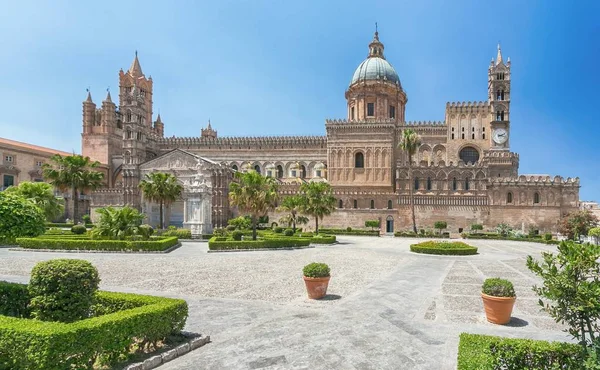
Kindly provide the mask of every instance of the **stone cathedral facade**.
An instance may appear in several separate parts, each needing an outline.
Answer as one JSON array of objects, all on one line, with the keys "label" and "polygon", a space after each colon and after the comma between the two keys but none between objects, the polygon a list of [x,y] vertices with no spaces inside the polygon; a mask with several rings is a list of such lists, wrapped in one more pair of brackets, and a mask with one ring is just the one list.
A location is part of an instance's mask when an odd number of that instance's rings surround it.
[{"label": "stone cathedral facade", "polygon": [[[184,198],[171,207],[169,218],[171,223],[192,228],[196,234],[209,232],[214,227],[224,226],[236,212],[229,207],[227,195],[233,172],[252,169],[279,180],[282,196],[294,194],[302,181],[328,181],[334,188],[338,209],[323,221],[323,225],[331,227],[363,227],[365,220],[380,219],[383,233],[411,229],[409,194],[410,186],[414,189],[418,228],[431,228],[436,220],[446,220],[451,232],[459,232],[477,222],[490,229],[503,221],[517,228],[533,225],[543,231],[554,231],[559,217],[578,208],[580,179],[545,175],[519,174],[519,155],[510,150],[511,124],[511,61],[503,59],[500,47],[488,67],[487,100],[478,102],[450,102],[446,104],[443,122],[407,122],[404,117],[409,95],[403,88],[398,74],[385,57],[384,46],[376,32],[368,47],[368,56],[356,69],[346,90],[347,117],[343,119],[326,119],[324,136],[242,137],[219,137],[209,122],[198,137],[166,137],[160,114],[153,122],[152,99],[153,80],[143,74],[137,55],[128,71],[119,71],[119,107],[114,104],[109,93],[99,109],[89,95],[83,105],[82,153],[102,163],[106,174],[107,188],[92,193],[92,207],[131,205],[143,209],[151,215],[151,223],[157,223],[156,206],[144,201],[137,187],[144,174],[154,171],[172,172],[185,186]],[[423,140],[413,161],[413,180],[408,179],[408,157],[398,146],[402,131],[409,128],[415,130]]]}]

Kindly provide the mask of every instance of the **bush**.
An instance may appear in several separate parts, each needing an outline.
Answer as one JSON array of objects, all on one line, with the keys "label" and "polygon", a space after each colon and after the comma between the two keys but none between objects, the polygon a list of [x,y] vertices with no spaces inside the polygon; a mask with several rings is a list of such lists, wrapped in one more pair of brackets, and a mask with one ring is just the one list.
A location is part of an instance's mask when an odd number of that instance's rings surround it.
[{"label": "bush", "polygon": [[226,228],[227,231],[231,231],[236,230],[236,226],[232,225],[228,225]]},{"label": "bush", "polygon": [[370,227],[372,231],[373,229],[374,228],[379,228],[380,226],[380,221],[378,220],[368,220],[366,221],[365,222],[365,227]]},{"label": "bush", "polygon": [[420,229],[419,232],[420,235],[424,236],[425,234],[425,229]]},{"label": "bush", "polygon": [[107,207],[98,209],[97,212],[100,216],[97,224],[91,233],[95,237],[108,237],[112,239],[118,239],[122,240],[135,234],[145,216],[139,213],[137,209],[126,206],[122,208]]},{"label": "bush", "polygon": [[243,232],[238,230],[236,230],[232,232],[232,236],[233,240],[237,241],[241,241],[242,240]]},{"label": "bush", "polygon": [[395,238],[396,237],[403,237],[424,238],[447,238],[451,237],[449,232],[445,232],[440,234],[436,233],[429,233],[429,235],[421,234],[414,233],[413,231],[398,231],[394,233]]},{"label": "bush", "polygon": [[[147,342],[154,347],[171,335],[180,333],[188,316],[187,304],[183,300],[123,293],[97,292],[95,310],[104,316],[89,318],[71,323],[49,322],[11,317],[0,317],[0,368],[18,370],[41,369],[51,370],[74,369],[89,369],[95,360],[102,361],[105,366],[114,367],[110,365],[129,356],[135,350],[140,351],[144,349],[142,345]],[[0,297],[5,292],[0,290]],[[0,289],[5,289],[1,284]]]},{"label": "bush", "polygon": [[91,219],[90,215],[85,214],[85,215],[82,216],[82,220],[85,224],[89,224],[91,223]]},{"label": "bush", "polygon": [[477,248],[461,242],[435,241],[428,241],[415,244],[411,245],[410,248],[411,251],[417,253],[431,254],[442,255],[472,255],[477,254]]},{"label": "bush", "polygon": [[552,239],[552,234],[550,233],[545,233],[543,237],[544,240],[547,241],[551,241]]},{"label": "bush", "polygon": [[213,230],[213,235],[216,236],[223,237],[221,236],[226,236],[226,230],[222,228],[216,228],[214,229]]},{"label": "bush", "polygon": [[330,276],[330,269],[328,265],[324,263],[318,263],[314,262],[307,265],[303,268],[303,276],[311,278],[321,278]]},{"label": "bush", "polygon": [[89,261],[70,259],[56,259],[38,263],[32,270],[28,291],[31,298],[30,306],[33,317],[43,321],[52,321],[71,322],[85,318],[89,316],[94,295],[97,290],[100,281],[97,270]]},{"label": "bush", "polygon": [[282,233],[284,229],[281,227],[276,227],[273,229],[275,233]]},{"label": "bush", "polygon": [[73,234],[80,235],[86,233],[87,229],[84,225],[75,225],[71,227],[71,231]]},{"label": "bush", "polygon": [[505,369],[562,369],[583,370],[584,355],[578,345],[567,343],[542,341],[536,340],[504,338],[492,336],[463,333],[460,336],[457,370]]},{"label": "bush", "polygon": [[550,239],[551,240],[546,240],[542,238],[536,237],[538,238],[531,238],[508,236],[502,236],[497,233],[479,233],[477,234],[463,233],[460,235],[464,238],[471,239],[497,240],[525,241],[541,243],[548,244],[559,244],[559,241]]},{"label": "bush", "polygon": [[285,229],[283,233],[286,236],[293,236],[294,233],[292,229]]},{"label": "bush", "polygon": [[75,225],[72,223],[45,223],[45,226],[49,228],[70,228]]},{"label": "bush", "polygon": [[380,234],[379,230],[355,230],[351,229],[351,231],[347,231],[347,229],[337,229],[319,228],[319,233],[327,234],[340,235],[352,235],[375,236],[379,236]]},{"label": "bush", "polygon": [[138,235],[140,235],[144,240],[148,240],[152,236],[154,232],[154,228],[151,225],[145,224],[138,226],[137,231]]},{"label": "bush", "polygon": [[336,236],[334,235],[317,235],[313,237],[310,240],[312,244],[332,244],[336,242]]},{"label": "bush", "polygon": [[243,216],[239,216],[239,217],[231,219],[228,222],[228,226],[233,226],[235,230],[236,229],[241,230],[245,229],[249,229],[251,225],[251,221],[250,218]]},{"label": "bush", "polygon": [[209,250],[238,250],[259,249],[282,248],[288,248],[305,247],[310,245],[312,239],[306,238],[284,238],[286,237],[269,238],[257,240],[227,240],[223,241],[214,237],[209,240]]},{"label": "bush", "polygon": [[496,278],[489,278],[484,281],[482,288],[482,292],[490,296],[499,297],[516,297],[513,285],[510,281],[504,279]]},{"label": "bush", "polygon": [[30,299],[27,289],[27,285],[21,284],[11,283],[0,281],[0,315],[21,318],[26,318],[30,317],[30,310],[28,306]]},{"label": "bush", "polygon": [[175,246],[179,243],[177,237],[167,237],[160,239],[153,239],[146,241],[122,240],[110,240],[70,239],[58,238],[52,239],[30,238],[19,238],[15,241],[21,248],[32,249],[70,250],[95,250],[118,251],[163,251]]},{"label": "bush", "polygon": [[173,227],[173,228],[169,227],[169,229],[161,234],[163,236],[173,237],[177,237],[179,239],[191,239],[192,237],[191,231],[190,229]]},{"label": "bush", "polygon": [[434,224],[434,228],[440,230],[440,231],[447,228],[447,222],[445,221],[436,221]]},{"label": "bush", "polygon": [[483,225],[481,224],[472,224],[471,226],[471,230],[476,232],[479,231],[483,230]]},{"label": "bush", "polygon": [[347,227],[346,230],[347,232],[351,232],[352,230],[352,228],[351,227]]},{"label": "bush", "polygon": [[43,234],[45,230],[45,216],[43,211],[31,202],[16,195],[8,194],[0,191],[0,243],[4,241],[10,243],[14,242],[15,239],[21,237],[34,237]]}]

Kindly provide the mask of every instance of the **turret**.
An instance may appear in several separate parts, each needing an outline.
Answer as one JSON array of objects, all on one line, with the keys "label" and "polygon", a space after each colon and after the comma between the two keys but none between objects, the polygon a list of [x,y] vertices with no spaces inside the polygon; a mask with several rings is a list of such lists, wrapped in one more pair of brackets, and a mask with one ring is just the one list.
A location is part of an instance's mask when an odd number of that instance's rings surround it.
[{"label": "turret", "polygon": [[508,141],[510,124],[510,107],[511,85],[511,67],[510,58],[507,59],[507,63],[504,63],[500,44],[497,45],[497,55],[495,61],[493,58],[488,69],[488,99],[490,106],[490,118],[492,133],[490,137],[492,149],[508,149],[509,145]]},{"label": "turret", "polygon": [[209,119],[207,128],[203,129],[201,129],[201,137],[205,138],[216,139],[217,137],[217,131],[213,130],[211,126],[210,120]]},{"label": "turret", "polygon": [[102,103],[101,124],[103,132],[112,132],[116,126],[116,105],[112,101],[110,93],[108,90],[106,98]]},{"label": "turret", "polygon": [[95,120],[96,116],[95,111],[96,113],[96,106],[93,102],[89,88],[86,100],[83,103],[83,133],[89,133],[92,131],[92,127],[96,124]]},{"label": "turret", "polygon": [[157,119],[154,123],[154,129],[157,135],[161,137],[164,137],[164,124],[161,119],[160,112],[157,117]]}]

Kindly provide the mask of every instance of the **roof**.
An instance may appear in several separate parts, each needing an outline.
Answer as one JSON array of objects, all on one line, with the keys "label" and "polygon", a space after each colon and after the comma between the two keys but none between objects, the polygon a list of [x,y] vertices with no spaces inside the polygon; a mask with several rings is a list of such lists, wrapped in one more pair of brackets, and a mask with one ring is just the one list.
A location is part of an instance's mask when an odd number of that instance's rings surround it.
[{"label": "roof", "polygon": [[58,150],[26,143],[12,140],[0,137],[0,145],[6,145],[11,146],[23,151],[35,151],[44,153],[50,155],[59,154],[63,156],[69,156],[75,154]]}]

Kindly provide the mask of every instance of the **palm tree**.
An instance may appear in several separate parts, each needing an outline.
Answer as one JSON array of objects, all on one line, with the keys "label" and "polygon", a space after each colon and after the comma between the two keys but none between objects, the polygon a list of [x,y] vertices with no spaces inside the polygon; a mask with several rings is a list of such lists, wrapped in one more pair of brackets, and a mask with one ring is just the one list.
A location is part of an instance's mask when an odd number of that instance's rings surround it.
[{"label": "palm tree", "polygon": [[246,173],[240,172],[235,173],[235,179],[238,181],[230,183],[229,196],[231,205],[237,206],[241,213],[250,215],[252,223],[252,228],[253,232],[252,237],[256,241],[256,228],[258,218],[265,216],[269,211],[274,208],[278,198],[277,189],[277,184],[273,178],[269,177],[265,177],[253,170],[248,170]]},{"label": "palm tree", "polygon": [[170,174],[158,172],[152,172],[154,173],[147,174],[143,180],[139,183],[139,187],[142,191],[145,198],[153,202],[159,203],[160,208],[159,211],[159,220],[161,229],[165,229],[164,220],[164,206],[170,204],[180,198],[183,190],[183,186],[177,182],[176,177]]},{"label": "palm tree", "polygon": [[10,187],[4,192],[14,194],[29,200],[31,201],[43,211],[48,222],[52,222],[53,221],[64,213],[64,208],[63,199],[55,196],[52,185],[44,182],[22,182],[15,186]]},{"label": "palm tree", "polygon": [[301,212],[315,217],[315,233],[318,234],[318,229],[319,219],[323,219],[324,216],[331,214],[336,207],[336,200],[333,195],[333,189],[327,182],[312,182],[308,183],[304,183],[300,186],[301,208]]},{"label": "palm tree", "polygon": [[91,231],[94,237],[107,237],[114,240],[121,240],[126,237],[134,235],[141,224],[145,216],[136,209],[127,206],[119,209],[111,207],[101,208],[96,211],[100,216],[95,228]]},{"label": "palm tree", "polygon": [[280,220],[280,222],[287,223],[289,227],[291,224],[294,234],[296,231],[296,224],[305,224],[309,221],[307,218],[299,215],[303,200],[300,196],[297,195],[284,198],[281,204],[276,210],[283,212],[287,212],[287,215],[283,216]]},{"label": "palm tree", "polygon": [[407,129],[402,132],[402,136],[401,140],[399,144],[399,148],[406,152],[408,156],[409,167],[408,171],[409,183],[409,194],[411,209],[412,216],[413,228],[414,233],[417,233],[416,219],[415,215],[414,198],[412,180],[412,159],[421,143],[421,138],[413,129]]},{"label": "palm tree", "polygon": [[95,170],[101,165],[96,161],[91,161],[89,157],[84,157],[81,155],[63,156],[56,154],[50,158],[51,162],[43,164],[43,177],[51,184],[62,191],[72,190],[73,212],[73,219],[76,223],[79,219],[78,211],[79,195],[80,191],[95,190],[103,185],[104,173]]}]

